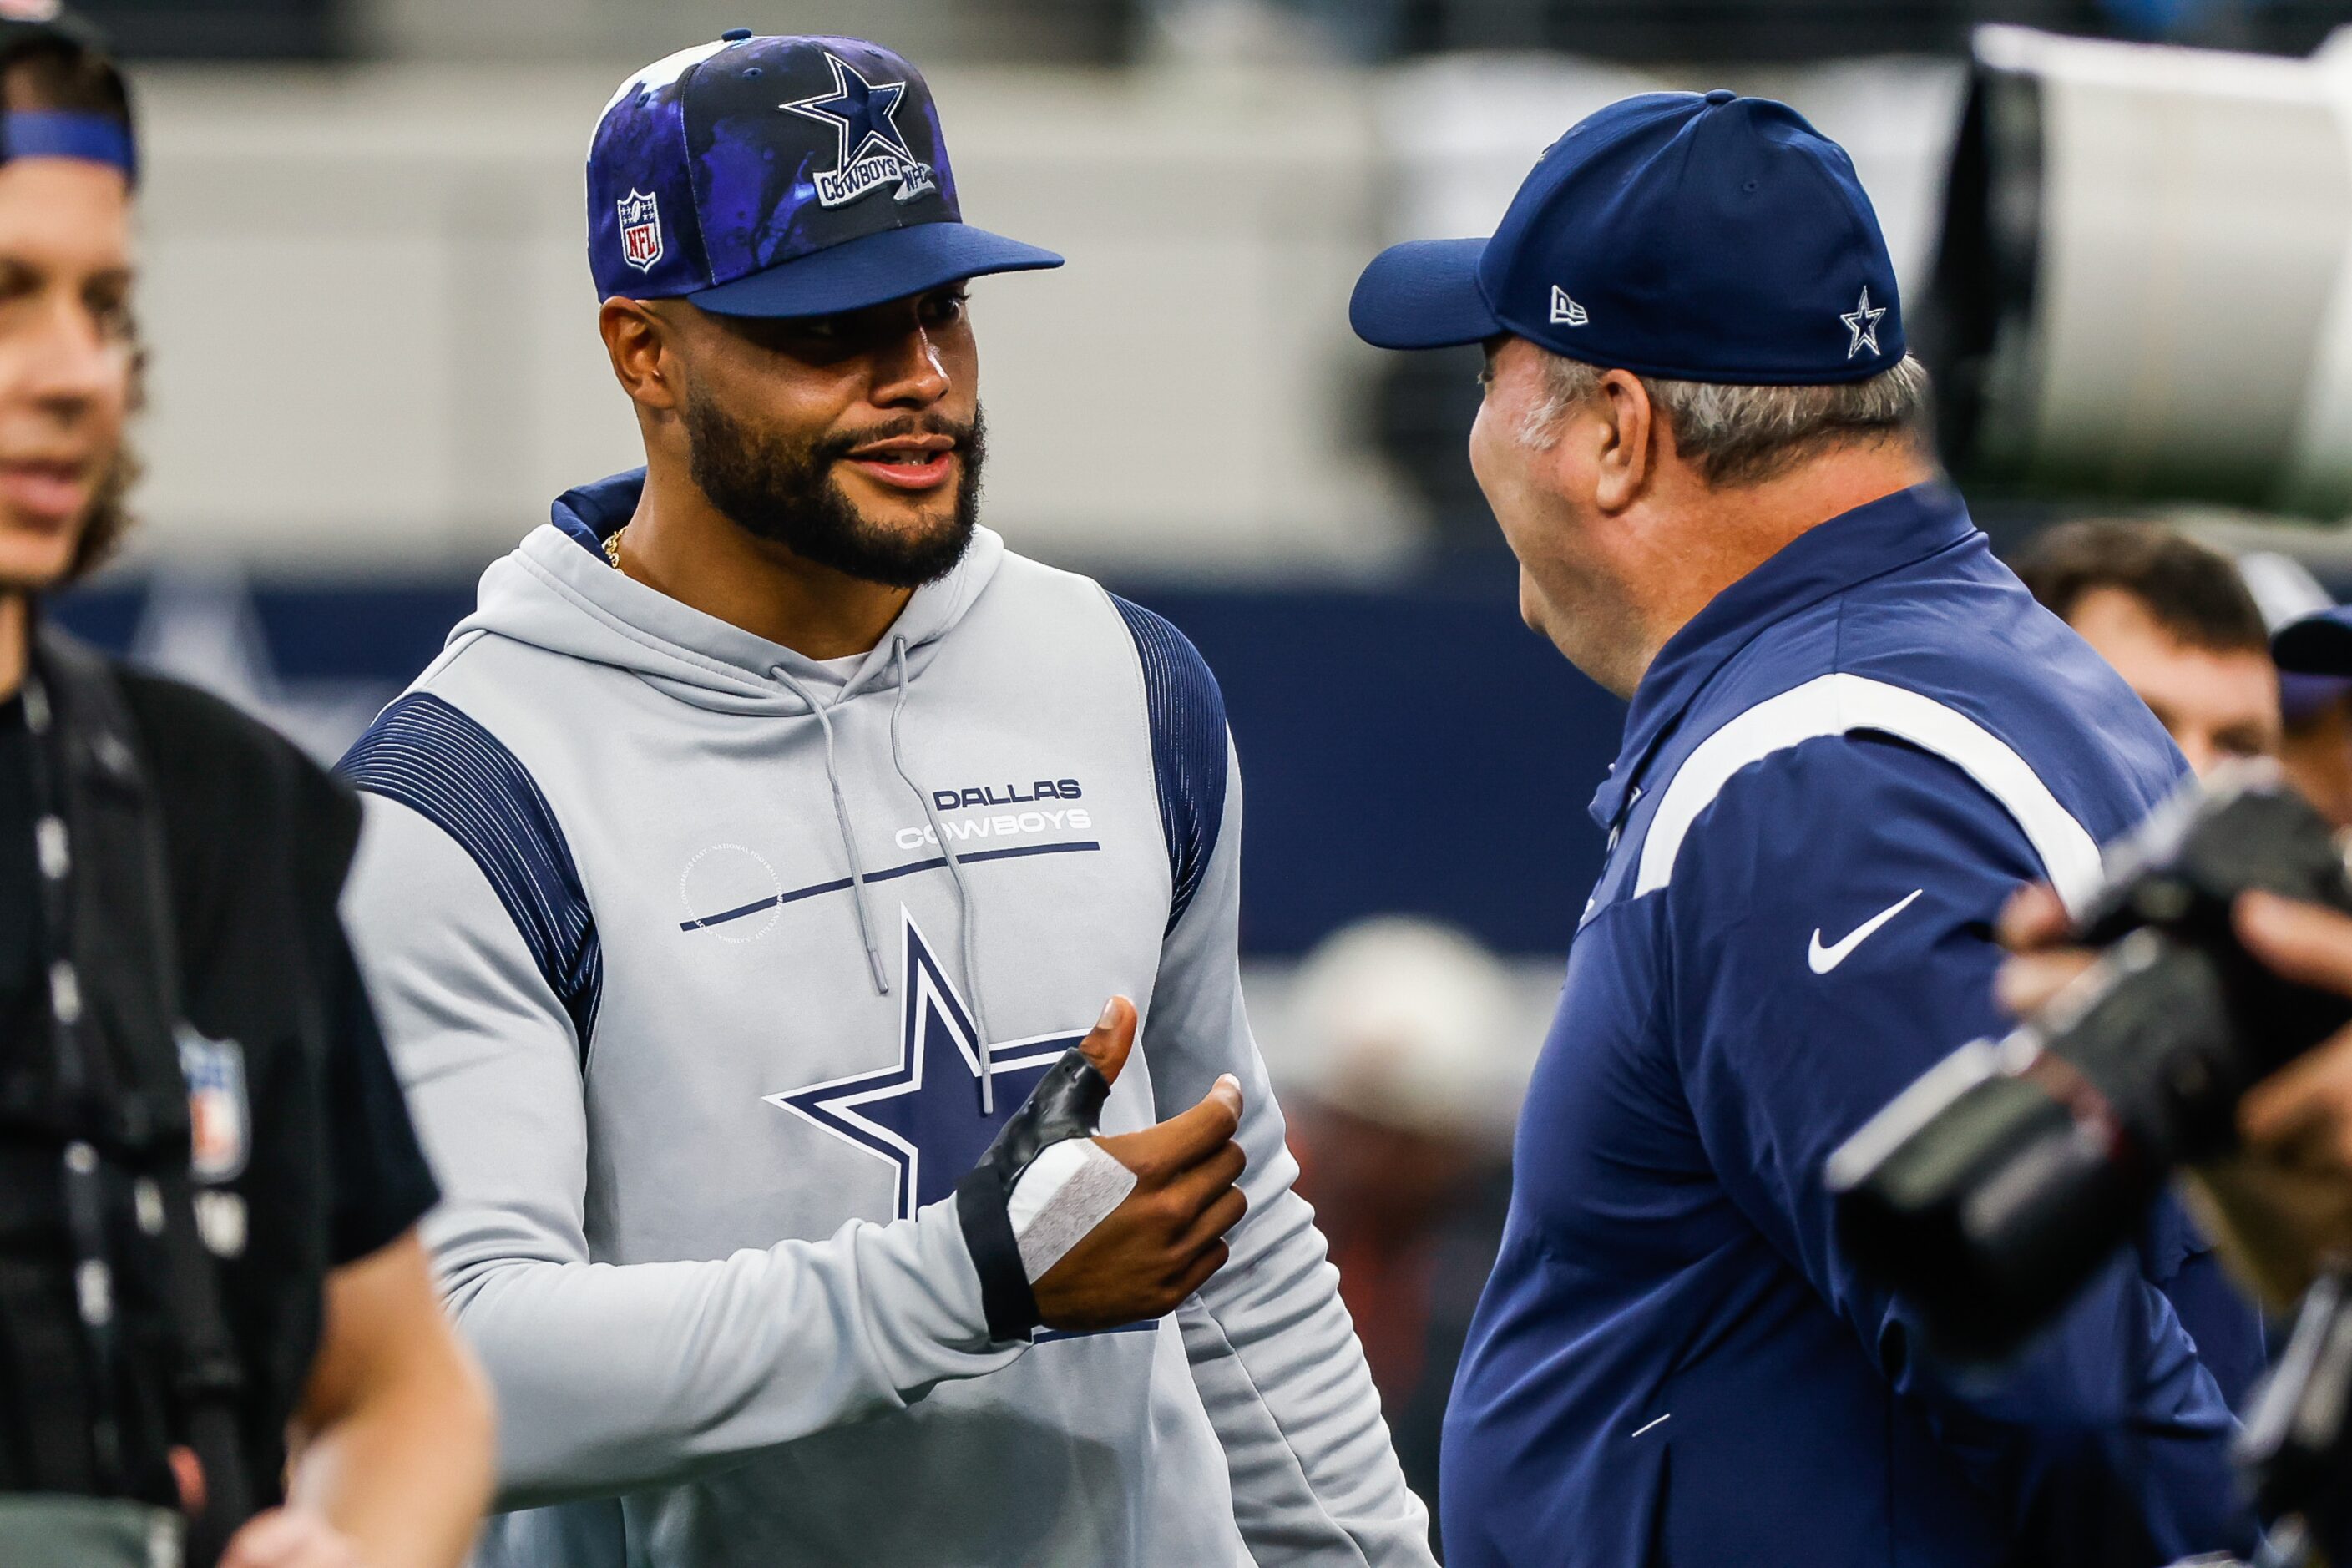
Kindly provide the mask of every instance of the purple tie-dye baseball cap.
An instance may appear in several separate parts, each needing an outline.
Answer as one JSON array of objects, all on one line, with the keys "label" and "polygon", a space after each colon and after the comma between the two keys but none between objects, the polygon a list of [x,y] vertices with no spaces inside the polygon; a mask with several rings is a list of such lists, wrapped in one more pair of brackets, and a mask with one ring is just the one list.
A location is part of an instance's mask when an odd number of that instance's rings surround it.
[{"label": "purple tie-dye baseball cap", "polygon": [[963,224],[936,108],[921,75],[898,55],[861,39],[818,37],[756,37],[740,28],[651,64],[625,82],[604,110],[587,161],[590,266],[601,297],[684,298],[708,311],[736,316],[799,317],[855,310],[983,274],[1059,267],[1060,256]]}]

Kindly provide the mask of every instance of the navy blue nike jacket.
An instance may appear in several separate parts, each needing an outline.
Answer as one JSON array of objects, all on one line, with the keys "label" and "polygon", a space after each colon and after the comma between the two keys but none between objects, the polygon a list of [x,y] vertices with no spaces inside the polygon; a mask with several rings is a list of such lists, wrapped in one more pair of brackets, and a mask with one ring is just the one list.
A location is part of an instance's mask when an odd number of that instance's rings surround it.
[{"label": "navy blue nike jacket", "polygon": [[1835,1242],[1822,1173],[1830,1152],[1916,1077],[1963,1042],[2002,1027],[1990,996],[1996,911],[2019,882],[2045,876],[2076,897],[2097,880],[2099,844],[2136,825],[2186,773],[2178,752],[2135,694],[1997,561],[1950,489],[1931,484],[1885,498],[1811,530],[1718,596],[1664,647],[1633,697],[1622,753],[1591,808],[1612,842],[1517,1129],[1515,1194],[1500,1257],[1475,1318],[1445,1426],[1441,1505],[1451,1567],[1976,1568],[2033,1563],[2152,1563],[2252,1541],[2226,1463],[2234,1400],[2261,1368],[2261,1324],[2170,1200],[2070,1313],[1996,1381],[1964,1378],[1921,1357],[1911,1311],[1855,1269]]}]

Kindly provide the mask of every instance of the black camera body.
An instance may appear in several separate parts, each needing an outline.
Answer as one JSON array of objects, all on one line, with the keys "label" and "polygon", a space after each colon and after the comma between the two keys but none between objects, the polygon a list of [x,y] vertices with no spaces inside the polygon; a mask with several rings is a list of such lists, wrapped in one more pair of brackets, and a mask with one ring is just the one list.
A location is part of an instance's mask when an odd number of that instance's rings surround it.
[{"label": "black camera body", "polygon": [[2004,1355],[2058,1311],[2135,1233],[2174,1169],[2230,1150],[2238,1102],[2249,1088],[2352,1019],[2352,1001],[2284,980],[2243,951],[2231,921],[2237,896],[2259,889],[2352,913],[2352,878],[2332,830],[2266,763],[2234,766],[2203,790],[2190,786],[2107,856],[2106,879],[2078,913],[2075,940],[2102,952],[2094,970],[2000,1042],[1975,1041],[1926,1074],[1833,1153],[1827,1169],[1842,1242],[1862,1268],[1913,1301],[1941,1352],[1976,1360]]}]

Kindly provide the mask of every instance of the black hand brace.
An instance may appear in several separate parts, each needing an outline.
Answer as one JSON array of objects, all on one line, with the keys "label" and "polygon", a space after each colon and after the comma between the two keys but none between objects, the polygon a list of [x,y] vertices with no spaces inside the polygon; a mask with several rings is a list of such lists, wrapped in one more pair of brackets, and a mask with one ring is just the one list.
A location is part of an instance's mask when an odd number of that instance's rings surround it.
[{"label": "black hand brace", "polygon": [[1024,1339],[1041,1321],[1034,1294],[1022,1262],[1009,1212],[1009,1202],[1018,1178],[1046,1148],[1060,1142],[1092,1136],[1111,1085],[1077,1047],[1070,1047],[1047,1072],[1002,1129],[971,1172],[958,1184],[955,1193],[958,1217],[982,1283],[983,1307],[991,1337],[1000,1342]]}]

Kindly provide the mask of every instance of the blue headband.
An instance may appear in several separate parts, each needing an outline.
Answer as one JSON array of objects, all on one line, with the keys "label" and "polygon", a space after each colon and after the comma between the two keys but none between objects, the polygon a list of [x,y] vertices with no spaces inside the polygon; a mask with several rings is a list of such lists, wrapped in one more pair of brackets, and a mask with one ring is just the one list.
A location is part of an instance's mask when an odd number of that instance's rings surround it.
[{"label": "blue headband", "polygon": [[0,159],[13,160],[29,157],[62,157],[99,163],[119,169],[128,180],[137,178],[135,147],[130,132],[121,121],[102,114],[49,110],[26,110],[0,114]]}]

